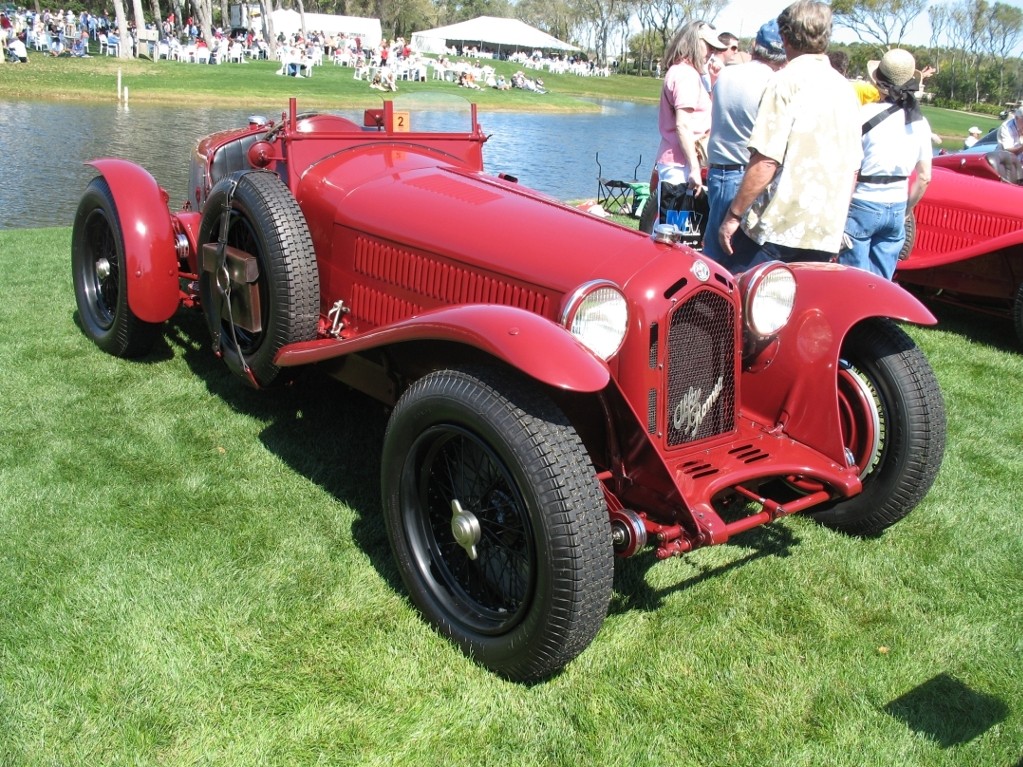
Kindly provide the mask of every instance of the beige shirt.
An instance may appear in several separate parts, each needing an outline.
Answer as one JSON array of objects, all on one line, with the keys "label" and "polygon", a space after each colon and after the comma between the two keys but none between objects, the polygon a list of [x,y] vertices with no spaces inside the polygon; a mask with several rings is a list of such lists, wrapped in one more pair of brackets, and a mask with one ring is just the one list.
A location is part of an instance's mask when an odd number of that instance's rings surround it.
[{"label": "beige shirt", "polygon": [[804,54],[792,60],[770,80],[762,99],[749,144],[751,148],[780,165],[771,183],[752,205],[743,223],[744,231],[759,244],[767,242],[792,247],[838,253],[856,172],[862,161],[860,106],[858,98],[845,79],[831,67],[825,54]]}]

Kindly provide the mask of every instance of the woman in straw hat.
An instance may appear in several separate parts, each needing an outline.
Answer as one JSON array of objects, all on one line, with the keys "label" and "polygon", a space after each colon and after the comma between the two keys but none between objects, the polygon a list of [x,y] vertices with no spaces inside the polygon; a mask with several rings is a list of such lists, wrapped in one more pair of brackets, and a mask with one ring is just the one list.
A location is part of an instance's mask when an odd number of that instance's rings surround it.
[{"label": "woman in straw hat", "polygon": [[923,195],[931,176],[931,128],[920,112],[915,93],[920,89],[921,76],[911,53],[901,49],[893,49],[884,54],[881,60],[868,62],[868,70],[881,95],[880,101],[861,106],[863,159],[851,203],[839,259],[841,263],[871,271],[888,279],[892,279],[905,238],[905,218]]}]

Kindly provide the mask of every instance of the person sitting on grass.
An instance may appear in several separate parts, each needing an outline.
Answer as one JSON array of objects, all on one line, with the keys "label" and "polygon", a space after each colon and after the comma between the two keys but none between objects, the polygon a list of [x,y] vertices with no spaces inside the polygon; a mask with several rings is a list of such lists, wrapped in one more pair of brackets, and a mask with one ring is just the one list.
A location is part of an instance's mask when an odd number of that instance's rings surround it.
[{"label": "person sitting on grass", "polygon": [[391,91],[393,92],[398,90],[395,73],[388,65],[380,68],[374,76],[370,86],[371,88],[383,91]]},{"label": "person sitting on grass", "polygon": [[24,41],[21,36],[15,36],[8,41],[7,45],[10,58],[13,63],[28,63],[27,50]]},{"label": "person sitting on grass", "polygon": [[76,40],[72,47],[70,54],[73,57],[78,57],[80,58],[89,57],[88,50],[88,39],[87,33]]}]

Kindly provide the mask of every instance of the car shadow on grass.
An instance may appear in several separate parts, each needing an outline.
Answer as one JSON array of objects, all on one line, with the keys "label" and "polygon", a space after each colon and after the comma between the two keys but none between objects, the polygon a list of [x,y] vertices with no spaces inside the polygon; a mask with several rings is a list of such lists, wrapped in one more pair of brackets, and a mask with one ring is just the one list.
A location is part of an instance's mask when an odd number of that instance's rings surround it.
[{"label": "car shadow on grass", "polygon": [[[266,424],[257,436],[267,450],[353,512],[352,539],[393,589],[405,593],[391,557],[380,505],[380,459],[389,409],[380,403],[311,367],[286,371],[287,381],[262,390],[255,390],[228,369],[225,363],[214,355],[202,315],[179,313],[166,327],[164,342],[171,357],[179,353],[197,378],[203,381],[209,392],[235,410]],[[325,528],[322,532],[327,540],[339,540],[339,530]],[[164,354],[157,348],[150,360],[159,361]]]},{"label": "car shadow on grass", "polygon": [[610,616],[635,610],[650,612],[658,610],[666,599],[673,594],[693,588],[706,581],[723,577],[733,571],[769,557],[789,557],[800,539],[790,527],[782,522],[755,528],[736,536],[717,548],[717,554],[730,551],[736,555],[727,562],[706,566],[701,564],[698,555],[688,555],[687,563],[697,572],[662,589],[651,586],[647,578],[648,570],[661,564],[651,548],[634,557],[616,562],[615,591],[609,610]]},{"label": "car shadow on grass", "polygon": [[885,705],[884,709],[890,716],[904,722],[910,730],[932,740],[940,747],[946,749],[974,740],[1006,718],[1010,710],[1003,700],[992,695],[974,690],[960,680],[946,673],[940,673]]},{"label": "car shadow on grass", "polygon": [[931,300],[924,302],[938,320],[937,329],[960,336],[971,342],[983,344],[999,351],[1017,354],[1023,353],[1023,347],[1014,330],[1012,321],[1007,318],[985,314],[965,308]]}]

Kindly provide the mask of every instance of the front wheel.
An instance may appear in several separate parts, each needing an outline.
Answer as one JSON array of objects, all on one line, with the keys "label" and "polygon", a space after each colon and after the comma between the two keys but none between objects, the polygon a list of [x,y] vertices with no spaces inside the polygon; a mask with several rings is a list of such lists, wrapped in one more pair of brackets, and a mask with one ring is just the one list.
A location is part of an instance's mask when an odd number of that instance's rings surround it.
[{"label": "front wheel", "polygon": [[613,556],[607,510],[593,468],[574,429],[557,406],[536,385],[496,370],[474,369],[437,371],[417,381],[399,400],[388,425],[384,443],[382,475],[385,520],[393,553],[412,599],[425,618],[479,663],[515,681],[532,681],[556,673],[590,643],[605,618],[612,584]]},{"label": "front wheel", "polygon": [[842,433],[848,460],[859,467],[864,489],[859,495],[809,515],[823,524],[850,534],[869,536],[879,534],[908,514],[926,494],[935,479],[943,457],[946,428],[944,403],[933,371],[923,354],[908,335],[891,320],[871,319],[855,327],[845,341],[838,378],[838,392]]}]

